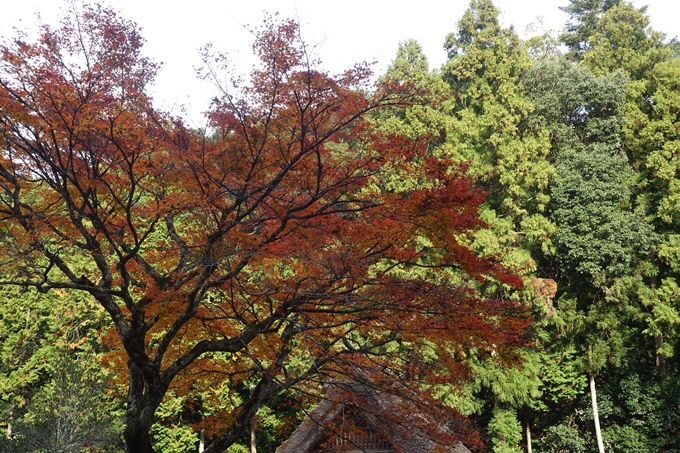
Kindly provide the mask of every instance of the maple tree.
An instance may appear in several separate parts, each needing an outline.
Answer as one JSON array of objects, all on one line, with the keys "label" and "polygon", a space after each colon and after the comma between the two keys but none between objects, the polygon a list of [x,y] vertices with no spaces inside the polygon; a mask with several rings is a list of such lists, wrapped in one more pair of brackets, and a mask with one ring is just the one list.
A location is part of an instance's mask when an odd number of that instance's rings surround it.
[{"label": "maple tree", "polygon": [[[154,109],[147,90],[159,67],[140,53],[144,41],[135,25],[103,6],[83,6],[82,12],[67,15],[57,29],[43,24],[38,41],[29,44],[25,34],[0,46],[0,254],[4,271],[1,284],[86,293],[104,308],[113,324],[105,339],[114,351],[106,360],[126,372],[127,398],[124,438],[128,452],[154,452],[151,430],[157,410],[168,394],[193,395],[195,406],[210,405],[211,389],[222,388],[231,403],[214,408],[196,424],[209,438],[205,453],[222,451],[246,433],[256,412],[271,396],[306,383],[356,374],[396,391],[398,385],[415,392],[428,382],[451,381],[466,372],[460,357],[473,348],[476,354],[510,358],[514,347],[523,343],[527,317],[520,304],[482,297],[475,290],[483,280],[517,287],[519,279],[490,258],[479,258],[470,248],[475,232],[484,227],[477,210],[484,197],[460,168],[430,153],[419,139],[388,136],[374,128],[367,113],[386,106],[407,103],[415,88],[406,84],[385,84],[369,96],[370,69],[362,64],[335,77],[321,70],[310,57],[294,22],[269,18],[255,33],[254,51],[261,61],[247,84],[235,76],[210,108],[210,132],[191,131],[182,122]],[[409,180],[408,190],[385,184],[383,177],[395,167]],[[205,51],[208,78],[215,76],[227,60]]]}]

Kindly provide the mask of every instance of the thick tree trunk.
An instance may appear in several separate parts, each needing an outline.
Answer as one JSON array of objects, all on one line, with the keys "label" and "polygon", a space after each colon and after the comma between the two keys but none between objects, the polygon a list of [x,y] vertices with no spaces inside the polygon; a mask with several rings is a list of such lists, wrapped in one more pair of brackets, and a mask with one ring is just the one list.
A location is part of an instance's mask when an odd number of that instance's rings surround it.
[{"label": "thick tree trunk", "polygon": [[604,448],[601,432],[599,419],[597,402],[596,395],[595,378],[594,374],[590,374],[589,377],[591,397],[593,414],[595,426],[596,435],[599,453],[605,453]]},{"label": "thick tree trunk", "polygon": [[148,432],[144,433],[140,433],[135,436],[128,433],[127,427],[124,434],[125,444],[125,453],[155,453],[151,443],[151,439]]},{"label": "thick tree trunk", "polygon": [[157,381],[156,385],[145,382],[143,375],[139,368],[130,360],[128,364],[129,372],[128,405],[126,411],[126,426],[123,434],[127,453],[154,453],[151,441],[150,429],[154,421],[154,412],[160,404],[167,389]]},{"label": "thick tree trunk", "polygon": [[527,420],[526,424],[526,428],[525,432],[526,432],[527,451],[528,453],[532,453],[532,448],[531,431],[529,422]]}]

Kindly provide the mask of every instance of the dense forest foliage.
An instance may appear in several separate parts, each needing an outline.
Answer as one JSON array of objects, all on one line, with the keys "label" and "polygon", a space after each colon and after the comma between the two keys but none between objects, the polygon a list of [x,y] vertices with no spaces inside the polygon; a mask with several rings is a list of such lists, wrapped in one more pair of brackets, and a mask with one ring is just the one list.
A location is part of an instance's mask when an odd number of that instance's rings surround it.
[{"label": "dense forest foliage", "polygon": [[197,131],[155,108],[147,90],[159,66],[141,54],[144,41],[135,25],[103,6],[84,6],[53,29],[45,24],[35,44],[23,35],[0,45],[0,421],[7,435],[0,436],[2,452],[274,452],[315,404],[325,382],[355,378],[408,398],[438,415],[471,450],[497,453],[680,452],[680,104],[680,45],[650,27],[645,11],[624,0],[572,0],[564,9],[570,18],[559,37],[548,32],[522,41],[513,28],[504,28],[492,0],[474,0],[444,41],[448,62],[432,70],[417,40],[404,41],[386,72],[375,77],[362,64],[339,75],[328,74],[310,59],[295,22],[269,17],[255,33],[254,51],[262,61],[247,83],[236,75],[226,85],[219,75],[231,69],[224,57],[205,48],[203,76],[220,90],[209,111],[210,129]]}]

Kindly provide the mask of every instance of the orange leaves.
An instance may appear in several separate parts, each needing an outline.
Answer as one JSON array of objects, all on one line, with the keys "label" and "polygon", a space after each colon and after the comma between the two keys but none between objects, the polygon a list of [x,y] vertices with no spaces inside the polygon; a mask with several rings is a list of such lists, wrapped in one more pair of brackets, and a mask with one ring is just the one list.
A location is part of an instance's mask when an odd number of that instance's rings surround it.
[{"label": "orange leaves", "polygon": [[[473,233],[483,226],[477,211],[484,195],[448,163],[428,155],[419,141],[381,135],[366,117],[371,110],[406,102],[413,92],[380,92],[365,96],[370,73],[365,65],[333,77],[308,61],[295,22],[268,19],[256,35],[255,50],[262,60],[247,86],[239,79],[213,103],[210,131],[193,131],[153,110],[145,90],[157,67],[139,54],[142,41],[134,25],[118,18],[108,8],[84,8],[80,29],[67,20],[58,30],[46,28],[42,42],[3,47],[0,65],[0,138],[5,153],[0,168],[0,223],[4,236],[0,248],[16,271],[12,283],[87,292],[105,308],[116,327],[104,339],[116,351],[107,359],[130,372],[127,441],[133,446],[147,442],[154,411],[168,391],[202,396],[205,405],[212,404],[208,392],[225,381],[239,389],[248,381],[256,383],[251,400],[233,401],[224,417],[211,419],[209,433],[224,438],[223,450],[268,396],[319,375],[350,374],[361,368],[381,371],[384,380],[406,374],[434,380],[433,344],[452,344],[445,351],[518,345],[526,323],[521,310],[509,303],[481,299],[473,287],[491,277],[513,285],[517,280],[492,260],[479,258],[469,247]],[[449,372],[462,372],[454,357],[449,359]]]}]

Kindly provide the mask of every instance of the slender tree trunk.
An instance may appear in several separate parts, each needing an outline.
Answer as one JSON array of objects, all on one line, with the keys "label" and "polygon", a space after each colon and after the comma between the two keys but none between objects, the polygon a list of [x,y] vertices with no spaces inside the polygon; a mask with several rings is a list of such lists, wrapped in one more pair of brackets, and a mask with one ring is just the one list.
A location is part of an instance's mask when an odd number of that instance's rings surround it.
[{"label": "slender tree trunk", "polygon": [[7,428],[6,435],[7,439],[11,439],[12,435],[12,424],[14,413],[14,411],[15,405],[13,401],[10,407],[9,414],[9,415],[7,423]]},{"label": "slender tree trunk", "polygon": [[665,358],[664,354],[659,351],[663,346],[664,343],[663,334],[660,333],[654,336],[655,343],[656,365],[658,373],[661,378],[665,377],[666,373],[666,367]]},{"label": "slender tree trunk", "polygon": [[596,397],[595,376],[591,373],[589,376],[590,389],[591,395],[592,407],[595,426],[596,435],[599,453],[605,453],[602,438],[599,419],[597,401]]},{"label": "slender tree trunk", "polygon": [[198,453],[203,453],[205,449],[205,434],[204,430],[202,430],[200,431],[199,440],[199,444]]},{"label": "slender tree trunk", "polygon": [[[665,357],[663,353],[659,353],[664,344],[663,333],[659,333],[654,336],[655,352],[655,363],[658,374],[660,379],[664,379],[666,372],[666,368]],[[658,289],[659,287],[659,283],[657,277],[652,277],[651,284],[652,282],[652,287]]]},{"label": "slender tree trunk", "polygon": [[254,417],[251,423],[250,436],[250,452],[253,453],[257,453],[256,440],[255,424],[255,420]]},{"label": "slender tree trunk", "polygon": [[[256,418],[257,417],[253,416],[250,427],[250,452],[253,453],[257,453],[256,440],[256,424],[255,420]],[[255,388],[252,384],[250,388],[250,394],[252,398],[252,396]]]},{"label": "slender tree trunk", "polygon": [[527,453],[532,453],[532,446],[531,431],[529,421],[527,421],[526,424],[526,431],[525,429],[526,435],[527,449]]}]

